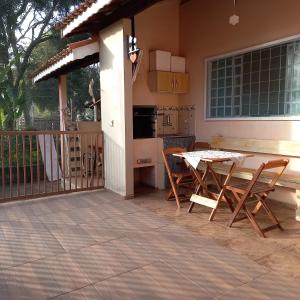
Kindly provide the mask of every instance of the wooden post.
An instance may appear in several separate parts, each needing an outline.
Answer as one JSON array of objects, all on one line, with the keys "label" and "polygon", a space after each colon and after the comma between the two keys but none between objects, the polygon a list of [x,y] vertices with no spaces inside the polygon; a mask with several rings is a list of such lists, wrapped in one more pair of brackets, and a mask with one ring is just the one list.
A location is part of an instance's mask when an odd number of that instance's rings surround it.
[{"label": "wooden post", "polygon": [[59,103],[60,121],[60,129],[61,131],[65,131],[65,116],[67,105],[67,85],[66,76],[64,75],[60,75],[59,78]]},{"label": "wooden post", "polygon": [[[64,75],[60,75],[59,78],[59,102],[60,122],[60,131],[65,131],[66,129],[66,122],[65,118],[67,111],[66,112],[67,106],[67,83],[66,76]],[[65,152],[65,144],[63,140],[65,136],[62,134],[60,135],[61,141],[61,165],[64,176],[67,173],[65,169],[66,164],[65,163],[65,156],[64,158]]]}]

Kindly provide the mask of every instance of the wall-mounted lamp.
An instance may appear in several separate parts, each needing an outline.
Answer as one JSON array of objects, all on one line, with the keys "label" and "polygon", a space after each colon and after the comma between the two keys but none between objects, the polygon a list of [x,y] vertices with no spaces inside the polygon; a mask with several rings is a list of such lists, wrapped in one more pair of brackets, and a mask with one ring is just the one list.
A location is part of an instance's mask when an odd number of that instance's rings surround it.
[{"label": "wall-mounted lamp", "polygon": [[128,38],[128,52],[129,58],[133,64],[137,62],[139,51],[140,53],[140,50],[137,46],[137,39],[135,35],[135,22],[134,17],[131,17],[131,34]]},{"label": "wall-mounted lamp", "polygon": [[137,39],[135,35],[135,22],[134,17],[131,17],[131,34],[132,35],[128,36],[128,56],[132,64],[132,83],[134,83],[137,77],[137,76],[140,66],[143,54],[143,51],[137,47]]},{"label": "wall-mounted lamp", "polygon": [[134,36],[130,35],[128,38],[128,42],[129,46],[128,53],[130,61],[134,64],[137,61],[139,52],[140,50],[137,46],[137,38]]}]

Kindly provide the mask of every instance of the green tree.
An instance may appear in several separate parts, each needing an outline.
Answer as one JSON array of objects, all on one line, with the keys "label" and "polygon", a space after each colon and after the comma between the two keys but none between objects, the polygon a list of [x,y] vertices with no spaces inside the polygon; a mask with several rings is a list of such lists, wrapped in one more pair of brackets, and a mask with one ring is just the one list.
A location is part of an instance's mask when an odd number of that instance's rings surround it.
[{"label": "green tree", "polygon": [[17,93],[13,90],[9,82],[9,73],[13,64],[12,60],[7,66],[3,66],[0,70],[0,123],[1,129],[6,128],[15,128],[15,122],[22,114],[23,109],[25,105],[24,86],[24,80],[20,81],[19,88]]},{"label": "green tree", "polygon": [[19,113],[25,111],[26,104],[26,97],[25,93],[26,89],[25,78],[29,68],[33,51],[42,43],[51,39],[58,38],[58,32],[49,29],[60,19],[67,14],[73,5],[78,4],[79,0],[2,0],[0,6],[0,66],[2,79],[0,95],[1,106],[6,116],[6,124],[9,129],[15,129],[15,119]]},{"label": "green tree", "polygon": [[[69,106],[73,108],[74,118],[80,114],[84,120],[88,110],[86,109],[85,102],[90,102],[91,98],[88,91],[90,80],[93,79],[95,83],[94,86],[94,93],[96,98],[99,99],[100,89],[99,68],[98,64],[93,65],[70,72],[67,76]],[[37,106],[40,112],[48,111],[53,112],[58,110],[59,101],[58,98],[58,80],[52,78],[45,81],[41,81],[33,86],[29,86],[26,94],[27,98],[31,100],[33,104]],[[67,43],[71,43],[75,41],[86,39],[88,35],[79,35],[68,39],[54,39],[46,41],[36,47],[32,54],[32,58],[30,62],[30,69],[35,70],[45,62],[45,57],[49,58],[55,55],[65,47]],[[93,112],[91,108],[91,114],[93,117]]]}]

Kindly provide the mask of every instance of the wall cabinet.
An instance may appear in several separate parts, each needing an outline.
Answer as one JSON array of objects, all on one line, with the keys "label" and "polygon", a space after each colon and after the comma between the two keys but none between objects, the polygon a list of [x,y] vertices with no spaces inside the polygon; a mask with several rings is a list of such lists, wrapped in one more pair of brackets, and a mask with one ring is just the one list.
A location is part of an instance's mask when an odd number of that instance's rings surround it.
[{"label": "wall cabinet", "polygon": [[176,72],[185,73],[186,71],[186,61],[185,57],[173,56],[171,56],[171,72]]},{"label": "wall cabinet", "polygon": [[187,73],[178,73],[159,71],[152,71],[150,72],[149,73],[149,87],[152,92],[169,93],[173,93],[177,94],[186,93],[188,92],[189,78]]},{"label": "wall cabinet", "polygon": [[173,73],[173,89],[175,93],[179,94],[183,93],[187,93],[188,92],[188,88],[189,78],[187,73]]},{"label": "wall cabinet", "polygon": [[170,72],[171,70],[171,52],[158,50],[154,50],[156,51],[151,51],[149,54],[149,65],[150,71],[166,71]]},{"label": "wall cabinet", "polygon": [[172,93],[172,74],[171,72],[157,71],[151,71],[149,74],[149,87],[152,92]]}]

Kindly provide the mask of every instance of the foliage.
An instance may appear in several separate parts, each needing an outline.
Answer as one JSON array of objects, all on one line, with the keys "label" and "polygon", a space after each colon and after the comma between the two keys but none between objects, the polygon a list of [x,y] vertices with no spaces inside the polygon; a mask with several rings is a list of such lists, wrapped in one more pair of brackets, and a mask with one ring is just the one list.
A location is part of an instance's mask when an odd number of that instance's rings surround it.
[{"label": "foliage", "polygon": [[[94,93],[97,100],[100,96],[100,89],[99,85],[100,81],[99,74],[98,65],[96,64],[83,69],[80,69],[68,74],[67,78],[68,80],[68,98],[72,102],[73,110],[76,115],[73,115],[73,119],[77,117],[77,115],[82,115],[82,119],[93,120],[93,109],[86,109],[86,103],[91,102],[91,97],[88,92],[90,80],[94,80],[95,83],[94,88]],[[71,106],[69,103],[69,107]]]},{"label": "foliage", "polygon": [[1,94],[6,103],[2,103],[1,108],[1,114],[7,114],[6,119],[8,128],[15,129],[15,119],[11,120],[12,116],[14,118],[26,108],[23,103],[24,99],[28,99],[26,96],[26,86],[29,87],[29,82],[25,80],[31,61],[33,52],[41,43],[54,38],[58,38],[58,32],[49,29],[56,22],[68,13],[72,5],[78,4],[81,0],[2,0],[0,6],[0,58],[1,80]]},{"label": "foliage", "polygon": [[[90,80],[94,78],[95,84],[95,89],[94,91],[95,95],[99,95],[99,74],[98,65],[93,65],[86,68],[80,69],[68,74],[67,78],[68,84],[68,98],[71,99],[73,108],[76,113],[74,113],[74,117],[78,114],[85,114],[84,102],[90,99],[88,92],[88,85]],[[42,112],[47,111],[57,111],[59,103],[58,94],[58,84],[57,80],[52,78],[45,81],[40,82],[35,85],[28,88],[27,95],[38,108]],[[49,58],[53,56],[64,48],[67,44],[79,40],[87,39],[87,35],[80,35],[66,40],[58,39],[54,39],[43,42],[33,51],[30,66],[31,70],[37,69],[41,65],[44,63],[45,57]]]},{"label": "foliage", "polygon": [[[0,166],[8,167],[10,166],[14,167],[18,165],[23,166],[30,166],[31,161],[33,165],[37,165],[37,151],[39,151],[37,145],[37,140],[34,136],[31,141],[32,148],[31,157],[30,156],[30,140],[29,136],[24,136],[24,145],[23,144],[22,135],[16,136],[4,136],[0,137],[2,140],[0,147],[0,153],[5,153],[3,162],[1,159],[2,155],[0,157]],[[40,163],[42,162],[40,153],[39,158]],[[23,152],[23,146],[24,146],[25,152]],[[3,149],[1,149],[1,145],[3,145]]]},{"label": "foliage", "polygon": [[13,64],[13,60],[7,65],[3,66],[0,70],[0,117],[1,115],[0,122],[1,128],[9,127],[15,128],[15,123],[17,119],[21,116],[25,105],[24,88],[23,89],[24,83],[23,79],[19,84],[20,88],[15,91],[9,83],[9,78],[8,74]]}]

